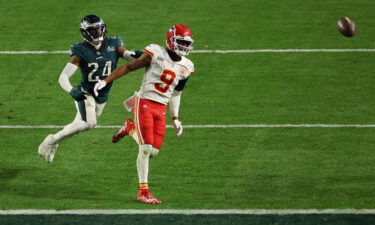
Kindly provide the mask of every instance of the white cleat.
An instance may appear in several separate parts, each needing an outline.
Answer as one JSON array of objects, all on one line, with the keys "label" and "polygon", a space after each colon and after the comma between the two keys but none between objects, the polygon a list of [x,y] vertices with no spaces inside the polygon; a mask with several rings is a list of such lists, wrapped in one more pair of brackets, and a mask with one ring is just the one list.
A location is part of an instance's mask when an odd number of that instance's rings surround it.
[{"label": "white cleat", "polygon": [[52,134],[49,134],[40,145],[38,151],[39,155],[45,157],[46,161],[50,164],[53,160],[56,150],[58,146],[55,139],[53,138]]}]

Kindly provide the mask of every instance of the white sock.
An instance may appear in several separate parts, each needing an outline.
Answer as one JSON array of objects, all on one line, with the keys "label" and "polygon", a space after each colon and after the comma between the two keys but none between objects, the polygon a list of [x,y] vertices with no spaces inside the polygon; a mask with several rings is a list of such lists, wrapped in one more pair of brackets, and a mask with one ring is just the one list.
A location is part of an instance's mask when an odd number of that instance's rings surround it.
[{"label": "white sock", "polygon": [[139,183],[148,183],[148,179],[149,163],[149,159],[152,148],[152,145],[151,145],[145,144],[147,145],[139,145],[139,153],[137,159],[137,172],[138,170]]}]

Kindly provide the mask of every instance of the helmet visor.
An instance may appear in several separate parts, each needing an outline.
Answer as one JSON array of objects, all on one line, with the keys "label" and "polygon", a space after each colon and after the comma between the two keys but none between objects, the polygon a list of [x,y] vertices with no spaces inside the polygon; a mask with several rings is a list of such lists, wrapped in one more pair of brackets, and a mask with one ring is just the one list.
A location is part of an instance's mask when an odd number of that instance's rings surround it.
[{"label": "helmet visor", "polygon": [[179,46],[188,47],[192,45],[192,42],[190,41],[179,39],[177,39],[176,42]]},{"label": "helmet visor", "polygon": [[193,48],[193,39],[189,40],[178,38],[176,38],[175,46],[175,50],[177,54],[182,55],[188,55]]},{"label": "helmet visor", "polygon": [[92,38],[92,39],[96,39],[102,37],[104,34],[104,25],[100,25],[100,26],[91,27],[87,28],[87,32],[89,33]]}]

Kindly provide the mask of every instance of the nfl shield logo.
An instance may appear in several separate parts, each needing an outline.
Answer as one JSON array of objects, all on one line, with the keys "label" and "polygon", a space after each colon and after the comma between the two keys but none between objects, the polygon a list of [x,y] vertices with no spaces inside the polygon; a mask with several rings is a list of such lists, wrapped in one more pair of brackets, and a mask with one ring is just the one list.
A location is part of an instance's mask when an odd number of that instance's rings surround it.
[{"label": "nfl shield logo", "polygon": [[107,49],[108,52],[113,51],[115,51],[115,48],[112,46],[108,46]]}]

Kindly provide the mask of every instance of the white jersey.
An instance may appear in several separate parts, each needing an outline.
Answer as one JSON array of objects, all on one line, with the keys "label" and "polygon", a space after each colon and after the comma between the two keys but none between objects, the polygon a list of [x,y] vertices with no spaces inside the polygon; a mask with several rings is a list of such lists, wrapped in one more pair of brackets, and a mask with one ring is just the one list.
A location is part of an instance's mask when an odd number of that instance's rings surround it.
[{"label": "white jersey", "polygon": [[150,44],[143,50],[152,57],[151,64],[146,70],[145,72],[140,91],[138,92],[138,96],[144,99],[152,100],[163,104],[167,105],[170,99],[174,89],[176,87],[180,80],[184,80],[194,72],[194,66],[192,62],[187,58],[182,56],[180,61],[174,62],[169,56],[166,48],[155,44]]}]

